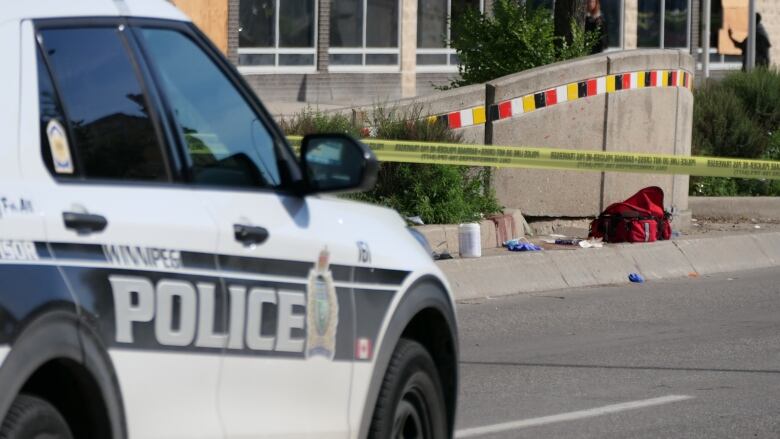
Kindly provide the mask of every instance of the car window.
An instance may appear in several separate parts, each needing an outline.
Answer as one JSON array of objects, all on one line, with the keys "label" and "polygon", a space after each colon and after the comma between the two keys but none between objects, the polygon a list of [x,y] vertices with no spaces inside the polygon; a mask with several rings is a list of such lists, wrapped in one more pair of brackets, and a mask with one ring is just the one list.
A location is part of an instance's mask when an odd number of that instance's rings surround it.
[{"label": "car window", "polygon": [[[49,63],[64,111],[73,137],[69,146],[74,151],[81,169],[70,174],[88,178],[134,180],[167,180],[168,176],[160,142],[150,118],[149,104],[118,29],[113,27],[46,29],[40,31],[41,43]],[[68,174],[67,169],[63,168],[58,174]]]},{"label": "car window", "polygon": [[277,187],[282,183],[274,138],[250,105],[246,101],[231,81],[199,46],[187,36],[175,30],[144,28],[139,31],[150,63],[156,71],[164,95],[180,127],[191,162],[193,183],[200,184],[239,187]]},{"label": "car window", "polygon": [[64,125],[65,119],[59,99],[54,89],[50,74],[47,68],[40,50],[36,50],[39,94],[39,110],[42,153],[46,164],[50,171],[62,175],[72,175],[76,173],[77,169],[75,158],[69,148],[69,136]]}]

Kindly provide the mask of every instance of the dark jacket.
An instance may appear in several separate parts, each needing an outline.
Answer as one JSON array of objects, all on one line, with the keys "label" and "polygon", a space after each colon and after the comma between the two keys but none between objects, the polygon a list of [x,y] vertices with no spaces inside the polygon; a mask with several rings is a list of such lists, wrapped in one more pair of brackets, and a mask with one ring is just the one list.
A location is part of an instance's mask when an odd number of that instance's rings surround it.
[{"label": "dark jacket", "polygon": [[[762,23],[758,23],[756,30],[756,54],[755,58],[756,66],[769,66],[770,62],[769,51],[771,44],[769,40],[768,34]],[[742,51],[743,65],[743,70],[746,70],[747,60],[748,37],[741,42],[736,41],[730,36],[731,39],[734,45]]]},{"label": "dark jacket", "polygon": [[596,16],[589,15],[591,14],[586,15],[585,26],[586,33],[595,33],[597,36],[596,44],[591,48],[591,54],[599,53],[605,51],[608,47],[608,31],[607,22],[603,14],[600,13]]}]

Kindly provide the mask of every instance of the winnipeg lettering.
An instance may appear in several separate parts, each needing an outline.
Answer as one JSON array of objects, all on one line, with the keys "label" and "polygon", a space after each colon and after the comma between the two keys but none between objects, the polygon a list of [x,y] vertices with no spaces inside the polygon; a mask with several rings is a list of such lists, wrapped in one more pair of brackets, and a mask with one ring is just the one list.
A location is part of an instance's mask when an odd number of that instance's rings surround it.
[{"label": "winnipeg lettering", "polygon": [[183,280],[163,279],[154,284],[147,278],[135,276],[110,275],[109,279],[114,300],[115,312],[116,343],[134,344],[134,330],[137,326],[152,323],[156,340],[160,345],[181,347],[192,346],[206,348],[303,353],[305,341],[305,311],[306,301],[304,292],[263,287],[228,285],[229,303],[227,333],[215,332],[214,324],[217,311],[215,305],[217,284],[208,282],[191,283]]},{"label": "winnipeg lettering", "polygon": [[144,247],[121,245],[103,245],[103,252],[108,262],[114,265],[135,267],[142,268],[154,268],[177,269],[182,267],[180,251],[160,248]]}]

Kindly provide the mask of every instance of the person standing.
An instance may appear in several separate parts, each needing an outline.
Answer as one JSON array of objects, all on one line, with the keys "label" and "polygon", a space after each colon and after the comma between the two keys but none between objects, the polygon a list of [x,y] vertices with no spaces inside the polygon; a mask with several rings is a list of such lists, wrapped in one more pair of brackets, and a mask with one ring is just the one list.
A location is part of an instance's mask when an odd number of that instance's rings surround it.
[{"label": "person standing", "polygon": [[[762,23],[762,17],[760,13],[756,13],[756,51],[755,58],[756,66],[763,67],[768,67],[770,63],[769,52],[771,45],[768,34]],[[747,37],[740,42],[734,39],[732,29],[729,27],[728,34],[734,45],[742,51],[742,70],[746,72],[747,66],[747,59],[748,39]]]},{"label": "person standing", "polygon": [[591,55],[605,51],[608,47],[608,31],[606,17],[602,14],[600,6],[600,0],[588,0],[587,7],[587,14],[585,22],[585,29],[587,33],[594,33],[597,37],[596,42],[591,48]]}]

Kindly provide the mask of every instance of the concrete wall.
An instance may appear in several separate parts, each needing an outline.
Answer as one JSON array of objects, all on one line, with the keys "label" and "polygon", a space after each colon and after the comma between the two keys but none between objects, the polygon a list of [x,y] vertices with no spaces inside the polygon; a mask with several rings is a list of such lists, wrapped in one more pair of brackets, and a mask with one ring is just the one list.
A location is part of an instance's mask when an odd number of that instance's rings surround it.
[{"label": "concrete wall", "polygon": [[[525,216],[588,216],[599,212],[601,201],[601,173],[587,172],[523,169],[496,169],[493,180],[497,197],[504,206],[520,209]],[[492,143],[498,145],[520,145],[585,150],[602,150],[604,145],[604,129],[606,122],[606,97],[602,95],[579,100],[508,119],[492,122]],[[607,75],[607,64],[605,56],[593,56],[570,62],[565,62],[530,70],[498,79],[488,84],[495,89],[495,103],[586,78]]]},{"label": "concrete wall", "polygon": [[[689,90],[678,87],[656,89],[649,88],[607,95],[607,122],[605,136],[605,151],[623,151],[690,155],[692,124],[693,97]],[[603,199],[604,206],[624,199],[644,187],[655,185],[662,187],[667,195],[668,207],[674,206],[678,210],[687,210],[688,176],[612,173],[605,173]],[[650,69],[681,69],[694,72],[693,59],[683,52],[633,51],[620,53],[609,57],[609,73],[613,74]]]},{"label": "concrete wall", "polygon": [[773,64],[780,65],[780,1],[776,0],[756,0],[756,10],[762,14],[762,22],[766,29],[772,44],[770,51],[770,58]]},{"label": "concrete wall", "polygon": [[[693,96],[687,87],[670,86],[633,89],[586,97],[545,107],[532,112],[457,129],[466,143],[547,147],[566,149],[691,155]],[[661,186],[666,194],[666,207],[681,214],[682,221],[688,216],[688,176],[525,169],[496,169],[492,183],[501,204],[507,208],[518,209],[529,217],[594,217],[608,205],[626,198],[645,186]],[[694,72],[694,61],[687,52],[674,50],[634,50],[596,55],[546,66],[503,77],[486,84],[479,84],[402,100],[375,100],[368,105],[355,105],[335,111],[370,113],[376,103],[399,112],[421,107],[424,116],[446,114],[482,106],[488,110],[498,103],[565,85],[614,74],[661,70]],[[387,92],[400,90],[400,74],[367,74],[363,76],[353,74],[305,75],[297,85],[302,99],[315,104],[323,93],[330,93],[329,102],[335,94],[356,95],[355,90],[375,92],[388,85]],[[256,89],[269,91],[282,88],[276,75],[256,75],[247,77]],[[678,222],[677,228],[685,228],[685,224]],[[260,90],[261,99],[268,99]],[[287,82],[295,75],[287,75]]]},{"label": "concrete wall", "polygon": [[[560,104],[515,117],[492,122],[492,144],[553,147],[569,149],[638,152],[690,155],[693,98],[690,91],[682,87],[665,87],[633,90],[590,97]],[[518,208],[527,216],[583,217],[595,215],[608,205],[626,198],[643,187],[657,185],[665,190],[667,208],[683,211],[688,209],[687,194],[688,178],[684,176],[515,169],[500,169],[494,175],[494,185],[499,201],[507,207]],[[611,74],[661,69],[693,71],[693,60],[686,52],[666,50],[634,50],[593,56],[531,70],[499,79],[488,84],[495,88],[495,102],[501,101],[590,78]]]},{"label": "concrete wall", "polygon": [[696,218],[730,219],[734,220],[747,219],[754,219],[768,221],[780,221],[780,197],[691,197],[689,201],[690,208]]},{"label": "concrete wall", "polygon": [[[310,74],[245,74],[244,76],[255,92],[265,102],[305,102],[315,105],[321,103],[332,105],[357,106],[402,99],[402,73],[331,73],[321,72]],[[456,74],[448,73],[416,73],[415,88],[417,96],[424,96],[436,93],[436,87],[449,84]]]}]

